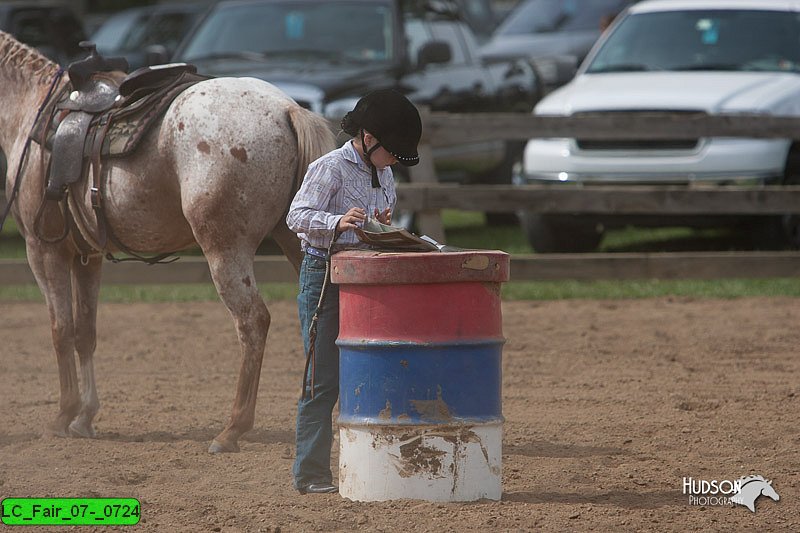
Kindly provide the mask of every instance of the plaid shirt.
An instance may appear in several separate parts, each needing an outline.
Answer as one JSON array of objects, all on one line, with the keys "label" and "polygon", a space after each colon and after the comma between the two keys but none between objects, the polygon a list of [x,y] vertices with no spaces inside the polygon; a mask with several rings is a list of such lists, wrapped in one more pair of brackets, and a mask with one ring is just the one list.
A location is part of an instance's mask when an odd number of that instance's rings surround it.
[{"label": "plaid shirt", "polygon": [[[303,251],[310,245],[322,249],[327,249],[340,219],[350,208],[359,207],[365,210],[368,217],[373,217],[376,207],[381,214],[387,206],[394,210],[397,199],[392,171],[390,167],[377,171],[381,188],[371,188],[371,170],[361,158],[351,141],[312,162],[309,166],[301,186],[293,200],[286,219],[288,227],[299,235]],[[334,249],[353,248],[369,248],[359,241],[354,231],[346,231],[340,235]]]}]

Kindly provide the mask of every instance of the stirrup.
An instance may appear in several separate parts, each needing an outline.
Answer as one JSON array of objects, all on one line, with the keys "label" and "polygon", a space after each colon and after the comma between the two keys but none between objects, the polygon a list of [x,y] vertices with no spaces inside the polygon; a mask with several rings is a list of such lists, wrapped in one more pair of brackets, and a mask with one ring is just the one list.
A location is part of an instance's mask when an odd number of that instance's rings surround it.
[{"label": "stirrup", "polygon": [[63,199],[65,195],[66,191],[66,186],[54,186],[48,185],[45,190],[45,196],[44,194],[46,200],[51,200],[59,201]]}]

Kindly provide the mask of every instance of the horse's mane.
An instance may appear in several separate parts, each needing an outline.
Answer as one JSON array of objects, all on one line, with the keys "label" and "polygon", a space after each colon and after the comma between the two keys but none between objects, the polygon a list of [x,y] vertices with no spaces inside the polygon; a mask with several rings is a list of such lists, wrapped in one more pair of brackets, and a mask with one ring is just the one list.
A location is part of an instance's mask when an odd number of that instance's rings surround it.
[{"label": "horse's mane", "polygon": [[48,84],[52,75],[56,72],[58,65],[36,50],[18,41],[10,34],[0,31],[0,69],[20,79],[27,80],[40,84]]},{"label": "horse's mane", "polygon": [[750,476],[743,477],[738,481],[740,481],[742,486],[753,481],[758,481],[767,482],[767,481],[763,476],[759,475],[752,475]]}]

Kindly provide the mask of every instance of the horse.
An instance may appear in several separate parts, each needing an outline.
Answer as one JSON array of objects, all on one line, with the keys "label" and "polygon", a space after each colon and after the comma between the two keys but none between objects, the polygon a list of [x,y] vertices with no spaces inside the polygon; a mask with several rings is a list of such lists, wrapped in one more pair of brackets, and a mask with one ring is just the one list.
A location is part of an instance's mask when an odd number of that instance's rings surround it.
[{"label": "horse", "polygon": [[[240,435],[253,428],[257,391],[271,317],[256,287],[253,264],[256,250],[264,238],[271,235],[298,273],[302,254],[297,236],[287,228],[284,217],[309,163],[335,147],[334,135],[325,119],[303,108],[270,83],[252,78],[212,78],[188,87],[169,106],[159,123],[148,132],[132,155],[103,162],[105,221],[126,249],[140,253],[158,254],[198,246],[205,255],[217,293],[233,318],[241,352],[241,362],[230,421],[209,445],[209,453],[236,452]],[[91,188],[87,179],[71,185],[67,197],[69,212],[76,212],[74,229],[65,240],[41,239],[33,228],[39,208],[47,203],[42,232],[59,235],[69,220],[57,202],[43,202],[44,174],[51,154],[27,138],[52,84],[58,89],[70,81],[59,77],[59,66],[6,33],[0,32],[0,146],[7,158],[6,198],[12,202],[16,179],[19,183],[12,212],[25,242],[29,266],[46,301],[59,374],[60,394],[58,413],[45,427],[45,435],[95,438],[92,421],[100,407],[93,368],[99,288],[104,254],[120,250],[110,243],[104,250],[81,251],[77,241],[97,242],[98,217],[91,208]],[[24,167],[15,175],[27,143],[28,152]],[[75,360],[76,351],[80,364],[82,393]]]},{"label": "horse", "polygon": [[766,496],[775,501],[779,501],[780,497],[772,486],[772,481],[769,481],[759,475],[741,477],[738,481],[740,488],[730,499],[733,503],[747,507],[751,512],[755,513],[755,502],[758,497],[762,495]]}]

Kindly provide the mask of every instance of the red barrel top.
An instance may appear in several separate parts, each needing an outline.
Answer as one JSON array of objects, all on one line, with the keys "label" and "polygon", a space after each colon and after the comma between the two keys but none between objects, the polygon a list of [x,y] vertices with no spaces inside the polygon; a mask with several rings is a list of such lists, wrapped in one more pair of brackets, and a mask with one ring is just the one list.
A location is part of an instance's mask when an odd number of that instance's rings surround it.
[{"label": "red barrel top", "polygon": [[472,250],[456,252],[404,252],[354,251],[339,252],[331,257],[332,265],[331,280],[338,284],[409,284],[471,282],[508,282],[510,261],[507,253],[496,250]]}]

